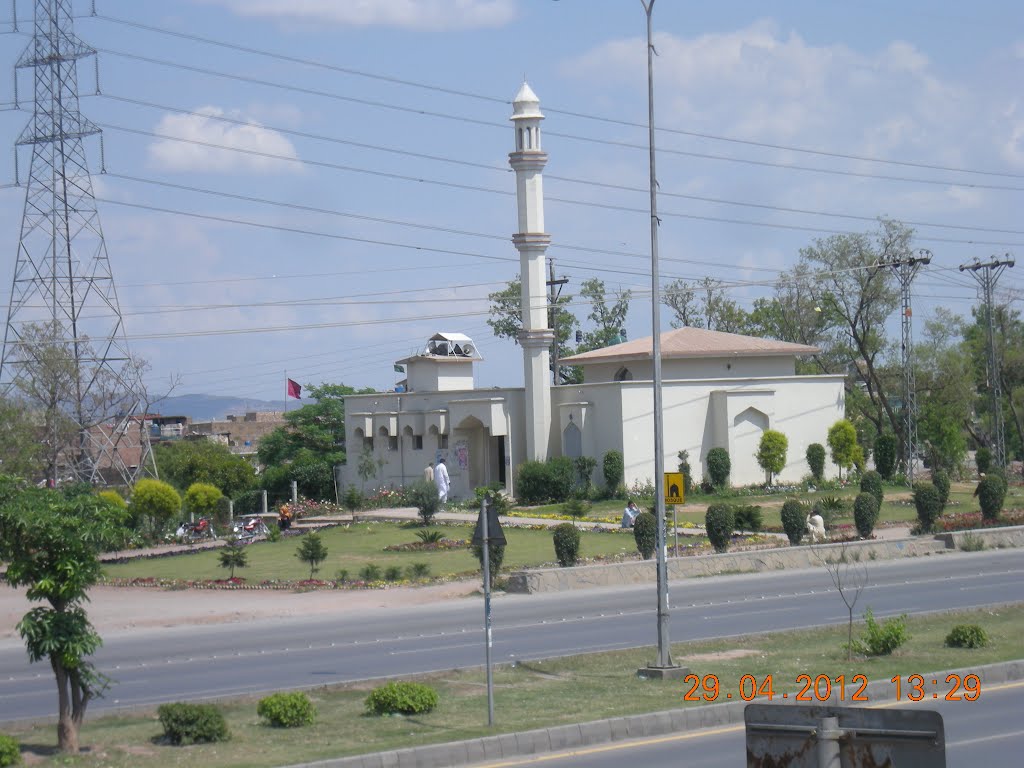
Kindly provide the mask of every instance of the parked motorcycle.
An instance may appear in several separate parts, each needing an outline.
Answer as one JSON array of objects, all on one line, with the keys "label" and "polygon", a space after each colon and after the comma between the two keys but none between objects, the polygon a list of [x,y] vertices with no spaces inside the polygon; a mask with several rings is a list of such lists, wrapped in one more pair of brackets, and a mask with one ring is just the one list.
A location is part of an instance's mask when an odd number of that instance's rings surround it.
[{"label": "parked motorcycle", "polygon": [[242,541],[250,541],[262,536],[266,536],[269,532],[268,527],[261,517],[257,516],[251,516],[240,520],[235,523],[233,527],[233,535]]},{"label": "parked motorcycle", "polygon": [[216,534],[212,523],[208,518],[202,517],[194,521],[185,521],[180,525],[176,532],[176,537],[180,540],[190,543],[206,539],[216,539]]}]

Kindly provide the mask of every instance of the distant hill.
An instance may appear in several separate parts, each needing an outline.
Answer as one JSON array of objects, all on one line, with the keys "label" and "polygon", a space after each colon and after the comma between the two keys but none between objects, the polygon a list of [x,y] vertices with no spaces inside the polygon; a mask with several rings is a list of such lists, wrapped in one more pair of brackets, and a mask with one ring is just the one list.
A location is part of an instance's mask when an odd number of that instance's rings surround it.
[{"label": "distant hill", "polygon": [[[229,415],[239,415],[252,411],[285,411],[285,400],[271,401],[202,394],[187,394],[168,397],[150,406],[151,412],[167,416],[188,416],[194,421],[220,420]],[[297,401],[293,401],[287,405],[290,411],[302,405]]]}]

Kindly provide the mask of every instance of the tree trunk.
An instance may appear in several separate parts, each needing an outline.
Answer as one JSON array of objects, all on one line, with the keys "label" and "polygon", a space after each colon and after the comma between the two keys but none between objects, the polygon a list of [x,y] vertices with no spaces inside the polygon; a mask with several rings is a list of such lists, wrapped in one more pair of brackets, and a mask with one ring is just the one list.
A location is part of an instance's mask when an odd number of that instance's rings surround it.
[{"label": "tree trunk", "polygon": [[79,751],[78,726],[73,715],[72,699],[70,691],[71,685],[71,680],[67,671],[57,657],[51,655],[50,660],[56,678],[58,693],[58,720],[57,731],[58,749],[63,753],[76,755]]}]

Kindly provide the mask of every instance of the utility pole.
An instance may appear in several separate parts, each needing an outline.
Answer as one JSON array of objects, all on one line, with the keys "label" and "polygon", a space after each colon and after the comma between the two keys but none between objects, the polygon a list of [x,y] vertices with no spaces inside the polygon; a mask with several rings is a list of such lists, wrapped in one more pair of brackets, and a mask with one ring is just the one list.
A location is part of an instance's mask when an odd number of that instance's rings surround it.
[{"label": "utility pole", "polygon": [[1006,268],[1012,268],[1016,262],[1008,253],[1001,259],[994,256],[987,262],[982,262],[976,258],[971,263],[960,265],[960,272],[969,271],[980,286],[985,307],[987,330],[988,373],[992,416],[992,425],[996,464],[1000,468],[1006,467],[1006,455],[1001,386],[1001,375],[995,341],[995,324],[993,310],[993,295],[995,286],[1000,276]]},{"label": "utility pole", "polygon": [[908,484],[913,487],[914,463],[918,444],[917,421],[916,388],[912,351],[912,315],[910,285],[919,270],[930,263],[933,254],[926,249],[922,249],[914,256],[878,263],[877,268],[888,268],[892,270],[901,286],[902,307],[902,339],[903,395],[904,458]]},{"label": "utility pole", "polygon": [[554,268],[554,257],[548,257],[549,277],[546,284],[549,288],[549,326],[553,331],[555,336],[551,353],[554,386],[560,386],[559,343],[557,321],[558,308],[557,303],[561,293],[562,286],[568,283],[568,279],[564,277],[556,280]]}]

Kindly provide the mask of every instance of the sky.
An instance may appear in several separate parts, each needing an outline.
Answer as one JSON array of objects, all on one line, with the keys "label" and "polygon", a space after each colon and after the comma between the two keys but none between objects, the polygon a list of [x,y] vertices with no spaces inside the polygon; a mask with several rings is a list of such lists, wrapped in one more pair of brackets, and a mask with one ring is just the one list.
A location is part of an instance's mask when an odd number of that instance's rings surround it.
[{"label": "sky", "polygon": [[[645,16],[637,0],[75,0],[75,32],[99,54],[79,62],[80,110],[104,131],[85,143],[130,348],[149,362],[152,392],[180,378],[175,394],[200,393],[283,399],[286,380],[390,389],[395,385],[394,361],[418,351],[437,330],[467,333],[482,351],[475,378],[479,387],[522,385],[521,350],[490,332],[486,297],[516,276],[514,176],[506,158],[513,147],[510,101],[525,77],[541,99],[549,251],[570,295],[592,276],[604,280],[609,291],[632,290],[628,338],[651,334]],[[816,239],[838,232],[872,232],[880,215],[914,223],[917,247],[930,249],[934,261],[913,283],[915,328],[941,307],[969,316],[977,284],[957,267],[977,257],[1024,253],[1024,5],[1010,0],[826,3],[815,1],[705,3],[656,0],[653,15],[662,280],[719,278],[746,309]],[[8,302],[24,202],[12,162],[0,166],[0,302]],[[0,77],[0,146],[10,147],[31,117],[31,70],[17,74],[20,109],[13,108],[13,76]],[[0,68],[9,72],[30,38],[33,2],[17,0],[18,32],[7,8],[0,15]],[[1000,278],[1001,297],[1016,297],[1024,286],[1024,263]],[[31,155],[19,149],[19,175],[24,181]],[[587,330],[589,307],[573,306]]]}]

